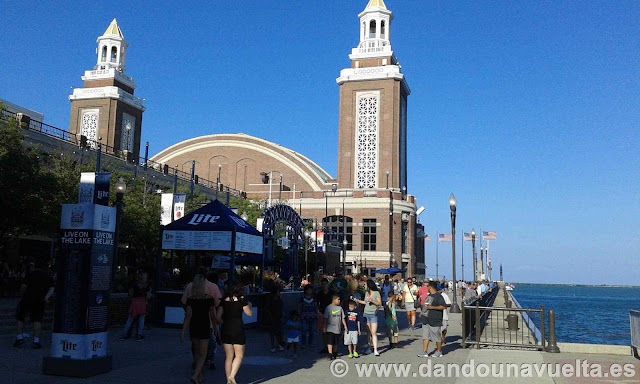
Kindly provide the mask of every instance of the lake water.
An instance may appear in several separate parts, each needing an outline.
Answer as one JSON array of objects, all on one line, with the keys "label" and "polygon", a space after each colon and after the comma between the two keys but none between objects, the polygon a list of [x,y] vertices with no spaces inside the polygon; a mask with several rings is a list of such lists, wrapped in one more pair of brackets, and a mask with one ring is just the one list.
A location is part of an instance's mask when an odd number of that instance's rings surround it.
[{"label": "lake water", "polygon": [[556,337],[558,342],[602,344],[630,345],[629,310],[640,310],[640,288],[572,286],[530,285],[520,284],[513,289],[512,294],[523,308],[539,308],[544,305],[545,311],[554,310],[556,315]]}]

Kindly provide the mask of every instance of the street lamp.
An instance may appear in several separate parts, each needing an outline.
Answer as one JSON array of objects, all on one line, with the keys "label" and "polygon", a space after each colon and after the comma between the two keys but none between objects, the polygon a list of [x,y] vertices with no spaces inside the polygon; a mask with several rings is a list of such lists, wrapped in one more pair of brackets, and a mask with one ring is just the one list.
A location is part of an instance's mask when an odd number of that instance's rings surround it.
[{"label": "street lamp", "polygon": [[116,268],[118,264],[119,260],[119,235],[121,224],[121,220],[123,208],[123,198],[127,188],[126,184],[121,176],[115,185],[116,199],[115,206],[116,204],[116,225],[114,237],[114,243],[115,247],[114,260],[112,260],[112,282],[116,281],[115,280],[115,276]]},{"label": "street lamp", "polygon": [[343,247],[343,255],[342,268],[343,276],[346,276],[346,250],[348,243],[347,239],[345,238],[342,243]]},{"label": "street lamp", "polygon": [[457,202],[455,197],[453,193],[451,193],[449,200],[450,209],[451,213],[451,222],[452,244],[452,264],[453,290],[454,291],[452,304],[450,310],[451,313],[460,313],[460,309],[457,303],[457,291],[456,268],[456,260],[455,247],[456,243],[455,238],[455,230],[456,210],[456,206]]},{"label": "street lamp", "polygon": [[474,229],[473,228],[471,234],[472,242],[472,246],[473,272],[474,282],[478,281],[477,274],[477,260],[475,244],[476,237],[476,233]]},{"label": "street lamp", "polygon": [[387,169],[386,174],[386,189],[389,189],[389,172]]},{"label": "street lamp", "polygon": [[309,231],[305,231],[304,233],[305,239],[304,248],[305,246],[305,279],[307,278],[308,272],[308,255],[309,241],[311,233]]},{"label": "street lamp", "polygon": [[248,221],[249,218],[246,212],[243,212],[241,216],[241,217],[244,221]]}]

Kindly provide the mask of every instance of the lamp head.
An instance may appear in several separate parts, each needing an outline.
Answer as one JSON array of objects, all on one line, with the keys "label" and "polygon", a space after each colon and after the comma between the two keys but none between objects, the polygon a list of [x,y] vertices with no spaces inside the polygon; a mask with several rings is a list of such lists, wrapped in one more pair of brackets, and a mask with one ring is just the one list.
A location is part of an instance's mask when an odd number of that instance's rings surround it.
[{"label": "lamp head", "polygon": [[449,200],[449,204],[451,208],[451,209],[455,209],[457,204],[457,201],[453,193],[451,193]]},{"label": "lamp head", "polygon": [[249,217],[248,216],[246,212],[243,212],[241,216],[241,218],[245,221],[247,221]]},{"label": "lamp head", "polygon": [[472,237],[475,237],[476,235],[476,233],[474,229],[473,228],[471,233]]},{"label": "lamp head", "polygon": [[343,245],[346,246],[348,245],[348,242],[345,238],[343,241]]},{"label": "lamp head", "polygon": [[117,194],[124,194],[126,191],[127,186],[122,177],[120,177],[118,181],[115,185],[115,189]]}]

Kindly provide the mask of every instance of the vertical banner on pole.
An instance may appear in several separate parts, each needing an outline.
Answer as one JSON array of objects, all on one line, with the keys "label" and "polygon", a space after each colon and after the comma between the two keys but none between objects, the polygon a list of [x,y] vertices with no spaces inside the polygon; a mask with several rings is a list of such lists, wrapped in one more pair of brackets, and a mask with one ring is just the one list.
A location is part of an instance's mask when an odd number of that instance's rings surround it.
[{"label": "vertical banner on pole", "polygon": [[111,177],[111,173],[97,173],[95,176],[95,197],[93,203],[100,205],[107,206],[109,205],[109,194]]},{"label": "vertical banner on pole", "polygon": [[183,217],[185,212],[186,194],[176,194],[174,195],[173,196],[173,221],[179,220]]},{"label": "vertical banner on pole", "polygon": [[170,224],[172,221],[172,217],[173,193],[163,193],[161,196],[161,214],[160,223],[164,226]]}]

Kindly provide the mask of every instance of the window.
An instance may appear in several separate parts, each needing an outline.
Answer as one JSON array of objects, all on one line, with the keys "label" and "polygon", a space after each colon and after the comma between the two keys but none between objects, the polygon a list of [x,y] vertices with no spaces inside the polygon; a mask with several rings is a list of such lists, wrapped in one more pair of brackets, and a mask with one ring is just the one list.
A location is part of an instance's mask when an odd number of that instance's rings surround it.
[{"label": "window", "polygon": [[369,92],[357,95],[356,127],[355,170],[355,185],[357,189],[377,188],[377,178],[378,164],[377,160],[378,152],[378,126],[379,92]]},{"label": "window", "polygon": [[112,46],[111,55],[110,61],[112,62],[116,62],[117,58],[117,48]]},{"label": "window", "polygon": [[363,219],[363,240],[362,251],[376,251],[377,232],[376,219]]},{"label": "window", "polygon": [[402,221],[401,232],[401,237],[402,235],[401,242],[401,253],[405,254],[406,252],[407,254],[407,226],[408,222]]},{"label": "window", "polygon": [[97,109],[83,111],[82,115],[81,128],[81,134],[87,138],[87,146],[92,149],[96,149],[97,147],[99,112]]},{"label": "window", "polygon": [[384,39],[385,37],[386,30],[385,25],[385,21],[383,20],[382,19],[381,24],[380,38]]},{"label": "window", "polygon": [[375,38],[376,32],[376,22],[375,20],[371,20],[370,22],[369,37],[370,38]]},{"label": "window", "polygon": [[107,48],[105,45],[102,49],[101,61],[104,62],[106,62],[107,58]]},{"label": "window", "polygon": [[[352,227],[353,219],[350,217],[343,216],[336,215],[323,218],[323,227],[325,228],[324,235],[324,239],[325,243],[340,247],[341,249],[343,240],[346,238],[347,242],[348,242],[346,250],[352,250],[353,246],[353,225]],[[345,234],[345,229],[346,231],[346,237]]]},{"label": "window", "polygon": [[124,151],[133,151],[134,144],[135,128],[135,119],[133,116],[123,113],[122,121],[121,138],[121,145],[120,149]]}]

